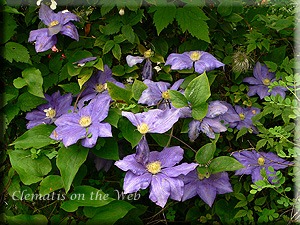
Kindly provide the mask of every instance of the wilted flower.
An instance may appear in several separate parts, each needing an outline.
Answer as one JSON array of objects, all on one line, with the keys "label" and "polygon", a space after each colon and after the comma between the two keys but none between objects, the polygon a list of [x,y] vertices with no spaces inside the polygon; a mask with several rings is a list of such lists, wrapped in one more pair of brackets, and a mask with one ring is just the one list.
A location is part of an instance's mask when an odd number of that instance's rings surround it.
[{"label": "wilted flower", "polygon": [[[252,177],[252,181],[254,185],[256,181],[263,180],[263,178],[261,174],[261,171],[264,167],[268,177],[268,181],[272,183],[273,184],[275,183],[271,181],[277,177],[272,177],[268,175],[272,174],[276,174],[277,170],[286,168],[288,165],[292,165],[293,163],[286,161],[283,159],[277,156],[275,153],[271,152],[265,153],[266,152],[261,152],[259,153],[254,150],[251,151],[253,152],[249,151],[234,152],[233,155],[241,164],[245,166],[244,168],[235,171],[235,175],[244,175],[242,174],[251,175]],[[272,168],[273,166],[274,172],[272,172],[268,169],[271,165]],[[287,165],[282,165],[285,164]]]},{"label": "wilted flower", "polygon": [[99,96],[93,99],[87,106],[82,108],[76,113],[68,113],[63,115],[54,122],[57,127],[50,136],[51,138],[59,141],[62,140],[65,147],[76,143],[80,139],[82,139],[81,142],[84,147],[92,148],[96,144],[98,137],[112,137],[111,128],[111,124],[101,122],[107,117],[109,108],[110,98],[103,96]]},{"label": "wilted flower", "polygon": [[79,21],[79,17],[72,13],[68,11],[63,11],[55,13],[47,6],[45,4],[41,4],[41,7],[39,11],[39,17],[42,21],[42,22],[49,27],[31,31],[28,41],[36,41],[35,46],[36,52],[42,52],[47,50],[57,43],[57,39],[56,34],[60,32],[64,35],[66,35],[78,41],[79,41],[79,36],[76,28],[74,24],[69,21]]},{"label": "wilted flower", "polygon": [[235,72],[245,72],[251,68],[251,64],[250,59],[247,55],[247,54],[243,52],[237,51],[237,52],[233,54],[232,59],[232,70]]},{"label": "wilted flower", "polygon": [[31,129],[31,128],[40,124],[51,124],[58,118],[62,115],[68,112],[68,110],[72,109],[71,102],[72,104],[72,94],[70,93],[66,95],[61,96],[59,91],[56,92],[50,96],[44,93],[45,97],[45,99],[50,103],[43,104],[37,107],[38,110],[33,110],[32,112],[28,112],[25,118],[28,120],[30,120],[27,124],[27,129]]},{"label": "wilted flower", "polygon": [[218,194],[223,194],[231,192],[233,192],[229,179],[227,172],[223,172],[212,174],[211,174],[209,178],[205,178],[203,175],[199,174],[198,175],[197,168],[189,173],[185,176],[182,176],[183,181],[185,185],[184,186],[184,191],[182,199],[182,201],[184,201],[193,197],[197,195],[198,194],[201,199],[211,207],[215,199],[217,193]]},{"label": "wilted flower", "polygon": [[121,83],[116,81],[112,76],[112,72],[108,65],[104,65],[103,70],[104,71],[98,70],[97,73],[92,75],[92,76],[87,83],[87,85],[86,89],[82,92],[81,97],[82,97],[78,103],[78,107],[81,108],[84,106],[84,102],[90,100],[94,98],[98,95],[107,96],[110,98],[110,96],[107,89],[107,82],[112,82],[118,86],[124,88],[125,88],[125,85]]},{"label": "wilted flower", "polygon": [[134,193],[141,189],[146,189],[150,184],[150,193],[149,198],[159,206],[164,207],[169,197],[175,200],[180,201],[182,197],[184,184],[182,179],[178,178],[179,175],[185,175],[196,168],[198,164],[192,163],[183,163],[180,165],[174,166],[183,159],[184,150],[178,146],[166,148],[164,148],[161,152],[155,151],[150,152],[149,162],[145,163],[140,163],[136,161],[135,154],[129,155],[116,162],[115,165],[124,171],[128,171],[125,176],[123,188],[124,190],[124,194]]},{"label": "wilted flower", "polygon": [[269,72],[269,68],[265,65],[261,66],[260,62],[257,62],[253,70],[253,73],[254,77],[247,77],[243,79],[243,82],[246,82],[253,85],[254,86],[249,86],[249,90],[247,94],[248,96],[252,96],[256,94],[258,94],[261,100],[262,99],[266,97],[264,96],[268,96],[272,95],[276,96],[278,94],[285,98],[285,91],[287,91],[287,89],[283,87],[275,87],[269,92],[270,88],[268,86],[275,81],[277,81],[275,77],[275,72]]},{"label": "wilted flower", "polygon": [[174,70],[190,69],[194,66],[196,72],[200,74],[204,73],[206,71],[210,71],[225,65],[216,59],[215,57],[208,53],[203,51],[189,51],[191,52],[186,52],[182,54],[174,53],[170,54],[167,59],[165,65],[171,65],[171,69]]},{"label": "wilted flower", "polygon": [[152,78],[153,72],[152,68],[152,64],[150,60],[150,59],[154,54],[151,50],[150,48],[149,50],[145,51],[143,57],[137,56],[127,55],[126,60],[129,67],[133,67],[132,66],[137,64],[138,63],[142,63],[146,58],[146,61],[143,68],[142,75],[142,80],[147,79],[151,80]]},{"label": "wilted flower", "polygon": [[189,125],[189,129],[188,133],[189,139],[194,142],[199,135],[201,130],[204,134],[205,134],[210,138],[214,139],[215,137],[215,133],[225,132],[228,128],[224,125],[226,124],[221,123],[221,120],[219,116],[224,114],[228,109],[226,106],[219,101],[211,101],[208,107],[208,111],[205,117],[201,120],[192,120]]},{"label": "wilted flower", "polygon": [[87,57],[89,58],[84,58],[78,61],[73,63],[74,64],[78,66],[78,67],[82,67],[86,64],[85,63],[96,60],[98,58],[96,57]]},{"label": "wilted flower", "polygon": [[253,132],[257,134],[258,132],[257,128],[254,125],[253,127],[253,122],[251,118],[257,114],[260,113],[260,109],[256,107],[246,108],[244,108],[238,105],[235,105],[235,111],[232,106],[228,106],[229,104],[227,103],[228,111],[220,117],[223,119],[227,122],[229,123],[229,127],[232,128],[236,127],[240,131],[242,127],[251,128],[252,128]]}]

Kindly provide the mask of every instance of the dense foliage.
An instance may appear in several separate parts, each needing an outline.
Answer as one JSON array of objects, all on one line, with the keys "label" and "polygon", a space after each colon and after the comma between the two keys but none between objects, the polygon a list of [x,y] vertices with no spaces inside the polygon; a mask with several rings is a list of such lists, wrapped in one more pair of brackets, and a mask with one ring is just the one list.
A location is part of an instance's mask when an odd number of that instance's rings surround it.
[{"label": "dense foliage", "polygon": [[68,0],[64,1],[44,0],[1,0],[4,21],[1,43],[3,62],[1,119],[3,123],[1,162],[2,180],[1,223],[16,224],[140,224],[170,223],[213,224],[288,224],[298,221],[298,191],[294,185],[297,180],[298,166],[296,160],[300,148],[296,135],[300,128],[294,124],[300,116],[294,42],[295,28],[295,5],[292,1],[246,0],[242,1],[220,0]]}]

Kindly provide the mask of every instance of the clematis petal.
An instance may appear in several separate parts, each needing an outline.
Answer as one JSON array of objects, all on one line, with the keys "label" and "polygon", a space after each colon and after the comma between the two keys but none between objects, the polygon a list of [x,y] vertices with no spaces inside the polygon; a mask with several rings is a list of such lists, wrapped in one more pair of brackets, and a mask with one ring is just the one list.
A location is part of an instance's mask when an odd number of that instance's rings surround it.
[{"label": "clematis petal", "polygon": [[55,35],[49,37],[48,35],[44,36],[37,36],[36,40],[35,47],[36,52],[43,52],[48,50],[52,48],[51,47],[57,43],[57,39]]},{"label": "clematis petal", "polygon": [[218,101],[213,101],[209,103],[208,110],[208,111],[205,117],[210,118],[214,118],[227,112],[228,109],[227,106],[223,105],[220,101],[216,100]]},{"label": "clematis petal", "polygon": [[169,89],[172,90],[178,90],[181,84],[183,83],[184,79],[181,79],[177,81],[172,85],[173,86]]},{"label": "clematis petal", "polygon": [[212,129],[214,133],[216,133],[225,132],[227,129],[228,128],[224,125],[226,124],[221,123],[219,118],[210,119],[208,118],[204,118],[203,121],[205,120],[205,121]]},{"label": "clematis petal", "polygon": [[165,167],[172,167],[173,170],[173,166],[180,162],[183,158],[184,151],[181,147],[177,146],[173,146],[175,147],[165,147],[158,155],[157,160],[161,162],[163,164],[160,166]]},{"label": "clematis petal", "polygon": [[142,75],[142,80],[148,79],[151,80],[153,75],[152,62],[151,63],[150,59],[146,59],[146,61],[143,68],[141,75]]},{"label": "clematis petal", "polygon": [[200,52],[201,56],[199,60],[195,62],[195,71],[200,74],[204,73],[204,71],[211,71],[215,69],[223,66],[223,67],[226,65],[216,59],[215,57],[208,53],[203,51],[202,51]]},{"label": "clematis petal", "polygon": [[116,81],[112,76],[112,72],[108,65],[106,63],[103,68],[103,71],[99,70],[97,71],[96,76],[96,83],[99,84],[103,84],[107,82],[107,81],[112,82],[116,82]]},{"label": "clematis petal", "polygon": [[211,185],[205,183],[205,180],[201,180],[203,181],[200,181],[197,187],[197,193],[203,201],[209,205],[211,208],[216,196],[216,188]]},{"label": "clematis petal", "polygon": [[60,32],[61,32],[62,35],[65,35],[71,37],[71,38],[77,40],[75,41],[79,41],[79,35],[77,30],[74,24],[70,22],[67,23],[62,27]]},{"label": "clematis petal", "polygon": [[[98,126],[96,124],[92,124],[89,128],[88,126],[88,131],[86,137],[83,139],[81,141],[82,146],[89,148],[91,148],[95,146],[99,135],[98,136],[99,131]],[[89,137],[87,136],[91,135],[91,137]]]},{"label": "clematis petal", "polygon": [[[168,131],[178,120],[180,116],[180,110],[175,108],[171,109],[167,109],[163,111],[157,115],[158,117],[159,118],[154,121],[151,122],[153,122],[151,127],[149,133],[164,133]],[[148,113],[150,111],[149,109]],[[154,119],[153,117],[152,120]],[[149,118],[150,120],[150,117]]]},{"label": "clematis petal", "polygon": [[138,102],[139,103],[148,105],[148,106],[157,104],[162,98],[162,93],[158,87],[157,86],[156,82],[149,80],[148,79],[143,82],[149,87],[143,91],[141,96]]},{"label": "clematis petal", "polygon": [[81,64],[86,63],[92,61],[94,61],[98,58],[96,57],[86,57],[88,58],[84,58],[78,61],[73,63],[74,64]]},{"label": "clematis petal", "polygon": [[111,99],[107,96],[103,96],[99,95],[96,97],[90,102],[88,106],[91,107],[91,113],[90,115],[92,119],[92,121],[96,121],[100,122],[104,120],[108,115],[110,100]]},{"label": "clematis petal", "polygon": [[36,41],[37,37],[40,36],[48,36],[48,28],[41,28],[43,29],[34,30],[30,31],[29,38],[28,37],[28,42]]},{"label": "clematis petal", "polygon": [[168,182],[167,177],[162,174],[157,174],[159,175],[153,175],[150,189],[150,193],[149,197],[153,202],[162,207],[164,207],[171,193],[170,183]]},{"label": "clematis petal", "polygon": [[269,88],[266,86],[260,86],[257,90],[257,94],[259,95],[260,99],[266,98],[265,97],[270,95],[269,91],[268,93]]},{"label": "clematis petal", "polygon": [[166,61],[165,65],[171,65],[171,69],[174,70],[191,69],[193,66],[193,62],[188,55],[173,53],[169,55]]},{"label": "clematis petal", "polygon": [[56,108],[55,106],[56,112],[57,117],[62,115],[63,114],[68,113],[66,112],[70,111],[68,110],[74,108],[71,105],[73,99],[72,94],[73,93],[68,93],[68,94],[58,97],[57,104],[56,102],[57,106]]},{"label": "clematis petal", "polygon": [[52,21],[56,20],[56,13],[53,12],[49,7],[44,4],[41,4],[41,6],[39,10],[39,17],[42,22],[46,25],[48,26],[50,25]]},{"label": "clematis petal", "polygon": [[54,130],[50,136],[50,138],[60,141],[61,139],[66,148],[67,147],[73,144],[74,144],[80,139],[86,136],[86,132],[85,128],[78,126],[59,126]]},{"label": "clematis petal", "polygon": [[253,77],[247,77],[243,79],[243,82],[246,82],[253,85],[263,85],[263,82],[262,81],[257,79]]},{"label": "clematis petal", "polygon": [[143,60],[146,58],[138,56],[127,55],[126,57],[126,61],[129,67],[133,67],[132,66],[137,64],[143,62]]},{"label": "clematis petal", "polygon": [[78,16],[68,11],[65,10],[57,13],[60,18],[60,23],[65,24],[66,24],[70,21],[75,21],[79,22],[80,20]]},{"label": "clematis petal", "polygon": [[43,124],[51,124],[53,121],[51,119],[47,118],[45,119],[37,120],[33,120],[29,121],[26,125],[28,130],[29,129],[30,129],[38,125]]},{"label": "clematis petal", "polygon": [[176,200],[176,201],[180,201],[183,195],[183,190],[184,184],[182,180],[177,178],[166,177],[165,179],[169,182],[170,188],[170,198]]},{"label": "clematis petal", "polygon": [[194,170],[199,165],[195,163],[182,163],[182,164],[172,167],[162,169],[162,173],[169,177],[178,177],[180,175],[186,175],[190,172]]},{"label": "clematis petal", "polygon": [[197,187],[198,181],[194,182],[192,182],[185,185],[184,186],[184,190],[182,198],[182,201],[185,201],[197,195]]},{"label": "clematis petal", "polygon": [[41,111],[35,110],[31,111],[33,112],[29,112],[27,113],[25,118],[28,120],[42,120],[46,118],[46,113]]},{"label": "clematis petal", "polygon": [[261,166],[256,168],[252,171],[251,175],[253,184],[255,184],[256,181],[263,180],[263,178],[261,174],[261,170],[262,168]]},{"label": "clematis petal", "polygon": [[215,135],[212,129],[207,122],[203,120],[201,123],[200,128],[201,131],[207,136],[212,139],[215,139]]},{"label": "clematis petal", "polygon": [[145,173],[149,173],[146,170],[145,166],[142,164],[137,162],[135,158],[135,154],[132,154],[125,157],[121,160],[115,162],[115,165],[119,168],[124,171],[128,171],[129,170],[136,175],[141,175]]},{"label": "clematis petal", "polygon": [[111,130],[111,125],[108,123],[102,123],[104,122],[96,124],[94,125],[98,127],[98,132],[99,130],[98,135],[100,137],[111,137],[113,136]]},{"label": "clematis petal", "polygon": [[278,94],[283,97],[284,100],[285,98],[285,91],[287,91],[287,89],[282,87],[274,87],[272,91],[271,90],[270,95],[272,95],[276,96]]},{"label": "clematis petal", "polygon": [[146,173],[141,175],[136,175],[130,171],[128,171],[125,176],[124,181],[123,190],[124,188],[124,194],[127,194],[136,192],[140,190],[141,189],[145,189],[149,186],[152,179],[152,175],[150,173]]},{"label": "clematis petal", "polygon": [[80,116],[76,113],[66,113],[68,114],[64,114],[58,118],[55,122],[55,125],[58,126],[69,126],[76,125],[80,126],[79,122],[80,120]]},{"label": "clematis petal", "polygon": [[254,77],[258,80],[263,81],[262,70],[262,64],[261,66],[260,62],[257,62],[254,67],[253,69],[253,73]]},{"label": "clematis petal", "polygon": [[138,144],[136,148],[136,152],[135,157],[136,161],[144,165],[145,165],[149,162],[150,150],[145,136],[144,135]]},{"label": "clematis petal", "polygon": [[210,180],[212,185],[216,188],[216,193],[219,194],[223,194],[231,192],[233,192],[231,185],[229,181],[228,173],[226,172],[222,172],[218,173],[212,174],[211,175],[208,179]]},{"label": "clematis petal", "polygon": [[200,133],[200,128],[201,122],[198,120],[193,119],[189,124],[188,136],[189,136],[190,141],[194,142],[196,140]]}]

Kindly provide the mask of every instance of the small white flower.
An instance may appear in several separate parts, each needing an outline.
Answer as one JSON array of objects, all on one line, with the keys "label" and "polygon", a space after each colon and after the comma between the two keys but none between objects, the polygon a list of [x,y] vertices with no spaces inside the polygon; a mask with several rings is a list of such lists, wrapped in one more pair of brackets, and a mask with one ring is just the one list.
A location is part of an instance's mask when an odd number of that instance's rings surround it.
[{"label": "small white flower", "polygon": [[67,10],[63,10],[62,12],[63,14],[69,12],[69,10],[65,9]]},{"label": "small white flower", "polygon": [[161,67],[157,66],[155,66],[154,68],[158,73],[161,69]]},{"label": "small white flower", "polygon": [[39,0],[36,2],[37,6],[41,6],[40,5],[42,1],[43,0]]},{"label": "small white flower", "polygon": [[57,5],[58,4],[54,1],[56,0],[51,0],[51,3],[50,8],[53,10],[55,10]]},{"label": "small white flower", "polygon": [[125,80],[129,83],[133,83],[133,79],[134,78],[130,77]]},{"label": "small white flower", "polygon": [[123,16],[125,13],[124,9],[122,7],[119,11],[119,15]]}]

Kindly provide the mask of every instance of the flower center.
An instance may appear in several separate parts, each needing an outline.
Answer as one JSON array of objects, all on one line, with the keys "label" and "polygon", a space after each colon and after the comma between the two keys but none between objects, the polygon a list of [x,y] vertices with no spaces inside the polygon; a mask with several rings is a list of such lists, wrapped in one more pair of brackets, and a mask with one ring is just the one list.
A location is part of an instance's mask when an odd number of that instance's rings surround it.
[{"label": "flower center", "polygon": [[197,51],[193,52],[190,54],[190,59],[193,61],[198,61],[201,57],[201,53]]},{"label": "flower center", "polygon": [[55,109],[52,109],[51,107],[47,109],[44,109],[45,114],[46,112],[46,117],[51,118],[51,119],[55,117],[56,113]]},{"label": "flower center", "polygon": [[252,114],[254,114],[255,116],[256,112],[255,110],[254,110],[252,110]]},{"label": "flower center", "polygon": [[137,128],[140,133],[143,134],[147,133],[149,131],[149,127],[146,123],[142,122],[142,124],[138,125]]},{"label": "flower center", "polygon": [[168,90],[163,92],[162,93],[162,97],[167,100],[168,99],[170,99],[170,96]]},{"label": "flower center", "polygon": [[152,53],[151,49],[148,50],[144,52],[144,56],[145,58],[149,58],[153,56],[153,51]]},{"label": "flower center", "polygon": [[205,176],[201,174],[198,172],[197,171],[198,177],[198,179],[201,180],[205,179]]},{"label": "flower center", "polygon": [[262,157],[258,158],[258,163],[260,166],[264,165],[265,161],[266,160]]},{"label": "flower center", "polygon": [[104,85],[100,84],[97,84],[95,90],[99,93],[101,93],[107,89],[107,83],[102,84]]},{"label": "flower center", "polygon": [[90,116],[82,116],[79,122],[79,124],[83,127],[87,127],[92,123],[91,118]]},{"label": "flower center", "polygon": [[148,171],[153,174],[156,174],[160,172],[161,170],[161,162],[159,161],[154,161],[156,162],[152,162],[150,163],[146,166]]},{"label": "flower center", "polygon": [[244,113],[240,113],[239,116],[241,120],[244,120],[245,118],[245,114]]},{"label": "flower center", "polygon": [[59,21],[55,20],[56,21],[52,21],[49,26],[50,27],[51,27],[55,26],[59,24]]},{"label": "flower center", "polygon": [[270,80],[268,79],[264,79],[263,82],[264,85],[268,86],[270,84]]}]

